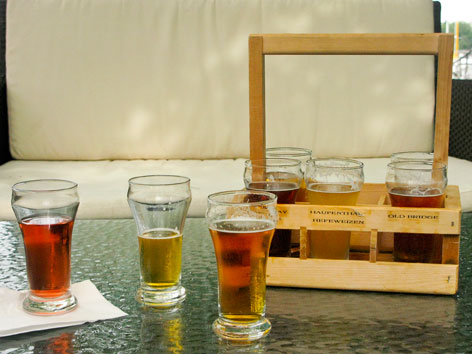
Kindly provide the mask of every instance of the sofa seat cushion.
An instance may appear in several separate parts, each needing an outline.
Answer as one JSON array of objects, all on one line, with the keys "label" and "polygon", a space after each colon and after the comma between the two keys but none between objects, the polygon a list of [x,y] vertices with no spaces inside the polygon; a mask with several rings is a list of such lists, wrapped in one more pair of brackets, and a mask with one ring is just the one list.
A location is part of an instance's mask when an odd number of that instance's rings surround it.
[{"label": "sofa seat cushion", "polygon": [[[0,220],[14,220],[14,215],[10,206],[11,192],[11,186],[18,181],[41,178],[59,178],[72,180],[78,183],[81,202],[78,213],[78,218],[86,219],[131,218],[131,214],[128,206],[126,197],[129,178],[140,175],[159,174],[176,174],[191,177],[192,201],[189,212],[190,217],[205,217],[206,199],[209,193],[233,189],[240,189],[244,187],[243,179],[244,159],[232,160],[154,160],[82,161],[12,161],[0,166]],[[459,185],[461,193],[463,211],[472,211],[472,181],[469,177],[472,173],[472,162],[455,158],[449,158],[449,185]],[[365,164],[365,181],[372,183],[383,183],[387,164],[390,160],[386,158],[376,158],[374,159],[361,159]]]}]

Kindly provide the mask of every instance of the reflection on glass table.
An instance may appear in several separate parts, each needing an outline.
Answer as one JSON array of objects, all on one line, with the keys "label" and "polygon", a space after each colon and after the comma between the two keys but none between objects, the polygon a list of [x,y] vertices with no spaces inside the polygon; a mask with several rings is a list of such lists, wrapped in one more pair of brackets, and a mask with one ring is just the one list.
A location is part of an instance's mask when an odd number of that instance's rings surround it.
[{"label": "reflection on glass table", "polygon": [[[211,329],[211,324],[218,315],[216,262],[210,236],[204,219],[188,219],[184,230],[182,276],[182,284],[187,290],[187,299],[173,312],[161,313],[143,309],[134,297],[139,284],[139,267],[134,222],[130,220],[78,220],[74,229],[72,245],[72,282],[90,279],[110,302],[129,314],[122,318],[60,329],[28,333],[0,339],[0,352],[19,353],[47,352],[48,348],[68,348],[64,353],[87,353],[110,352],[130,353],[173,352],[179,353],[258,352],[328,353],[349,352],[367,353],[378,352],[468,352],[472,339],[472,214],[463,214],[459,293],[455,296],[418,295],[267,287],[267,317],[272,322],[272,330],[266,338],[250,347],[238,347],[219,341]],[[0,222],[0,284],[18,290],[27,288],[23,246],[20,241],[18,226],[12,222]]]}]

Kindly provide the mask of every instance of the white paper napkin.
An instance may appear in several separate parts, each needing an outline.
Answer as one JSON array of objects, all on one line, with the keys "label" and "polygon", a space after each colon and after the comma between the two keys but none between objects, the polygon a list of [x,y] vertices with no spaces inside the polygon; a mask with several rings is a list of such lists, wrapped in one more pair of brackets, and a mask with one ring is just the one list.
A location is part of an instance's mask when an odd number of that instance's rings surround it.
[{"label": "white paper napkin", "polygon": [[6,288],[0,288],[0,337],[3,337],[27,332],[78,325],[83,323],[126,316],[127,314],[107,301],[90,280],[71,285],[71,291],[78,301],[78,305],[76,309],[68,313],[55,316],[39,316],[26,313],[22,308],[22,303],[25,297],[26,291],[17,291]]}]

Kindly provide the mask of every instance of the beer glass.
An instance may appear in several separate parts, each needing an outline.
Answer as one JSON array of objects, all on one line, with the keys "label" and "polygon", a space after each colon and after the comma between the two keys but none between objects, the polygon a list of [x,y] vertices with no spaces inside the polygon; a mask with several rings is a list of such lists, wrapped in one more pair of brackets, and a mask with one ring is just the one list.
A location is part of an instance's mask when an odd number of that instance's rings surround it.
[{"label": "beer glass", "polygon": [[[438,208],[443,207],[445,195],[444,194],[447,183],[447,167],[443,164],[424,161],[401,161],[390,163],[387,168],[386,183],[392,206],[404,207],[429,208]],[[442,251],[442,235],[394,233],[394,250],[393,255],[395,261],[408,262],[435,263],[441,263]]]},{"label": "beer glass", "polygon": [[[321,205],[342,205],[347,206],[356,204],[359,194],[364,182],[363,163],[355,160],[330,158],[325,159],[315,159],[308,161],[305,176],[305,180],[307,187],[307,196],[310,204]],[[351,231],[333,231],[318,230],[309,232],[310,248],[310,258],[335,259],[349,259],[350,239]]]},{"label": "beer glass", "polygon": [[29,287],[29,291],[23,303],[23,307],[27,312],[38,315],[49,315],[66,313],[76,308],[78,300],[70,293],[71,253],[71,242],[73,226],[79,203],[76,183],[70,181],[53,179],[41,179],[16,183],[12,188],[12,207],[19,225],[23,238]]},{"label": "beer glass", "polygon": [[[277,201],[281,204],[294,204],[303,176],[301,169],[301,162],[293,159],[289,159],[268,158],[261,160],[249,160],[245,161],[244,181],[247,190],[256,191],[266,191],[277,195]],[[291,230],[286,230],[280,229],[275,231],[272,242],[270,246],[269,256],[274,257],[285,257],[290,256],[291,246]]]},{"label": "beer glass", "polygon": [[147,306],[166,308],[171,307],[183,301],[186,295],[185,289],[181,284],[181,274],[182,234],[187,213],[191,200],[190,179],[182,176],[164,175],[137,176],[129,180],[128,201],[137,227],[138,237],[140,269],[140,287],[137,294],[137,300]]},{"label": "beer glass", "polygon": [[[287,158],[299,160],[301,163],[301,169],[304,174],[306,167],[306,162],[312,158],[312,151],[309,149],[294,147],[274,147],[272,148],[266,148],[266,157],[271,158]],[[296,198],[296,202],[305,202],[307,201],[305,181],[302,179]]]},{"label": "beer glass", "polygon": [[218,272],[218,302],[219,318],[213,322],[213,330],[220,338],[237,341],[249,341],[256,340],[268,334],[271,328],[271,324],[265,317],[266,269],[269,247],[278,218],[276,207],[277,197],[271,193],[256,191],[229,191],[209,195],[208,200],[206,218],[214,247]]}]

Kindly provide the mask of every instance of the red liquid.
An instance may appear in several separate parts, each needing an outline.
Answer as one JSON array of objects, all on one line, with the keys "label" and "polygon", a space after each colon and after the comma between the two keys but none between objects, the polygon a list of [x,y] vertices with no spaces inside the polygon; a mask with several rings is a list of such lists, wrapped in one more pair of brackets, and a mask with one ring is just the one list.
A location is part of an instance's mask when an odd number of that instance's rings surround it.
[{"label": "red liquid", "polygon": [[[410,262],[435,263],[441,263],[442,253],[442,235],[420,234],[416,234],[394,233],[394,257],[395,261]],[[437,189],[421,189],[417,187],[405,188],[400,187],[392,189],[389,193],[392,206],[399,207],[436,208],[442,207],[444,202],[444,195]]]},{"label": "red liquid", "polygon": [[65,216],[39,216],[21,220],[20,226],[23,236],[26,258],[27,272],[31,293],[36,296],[47,298],[62,296],[66,293],[70,286],[70,261],[71,239],[73,224],[73,220]]},{"label": "red liquid", "polygon": [[[277,204],[294,204],[299,187],[296,183],[290,182],[266,181],[268,182],[256,182],[250,183],[247,189],[252,190],[260,190],[270,192],[277,195]],[[270,247],[269,256],[274,257],[285,257],[290,256],[291,244],[291,230],[284,230],[280,229],[275,231]]]}]

